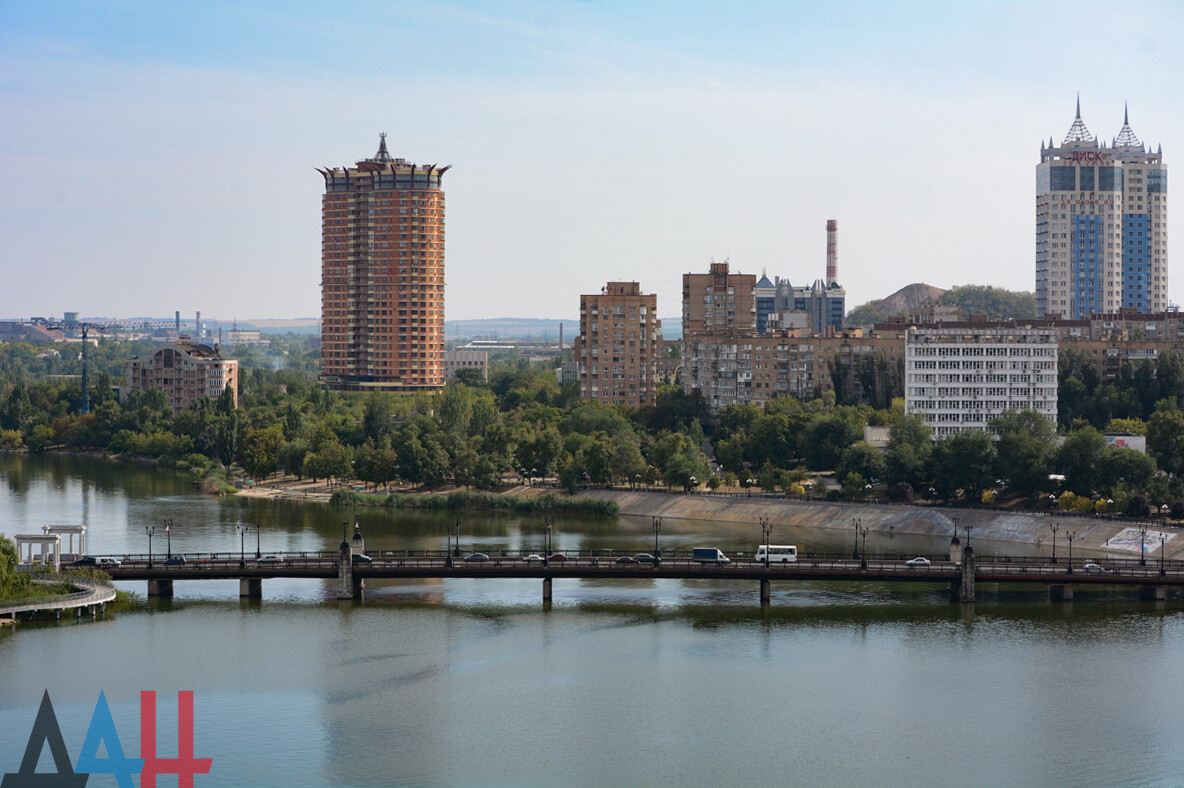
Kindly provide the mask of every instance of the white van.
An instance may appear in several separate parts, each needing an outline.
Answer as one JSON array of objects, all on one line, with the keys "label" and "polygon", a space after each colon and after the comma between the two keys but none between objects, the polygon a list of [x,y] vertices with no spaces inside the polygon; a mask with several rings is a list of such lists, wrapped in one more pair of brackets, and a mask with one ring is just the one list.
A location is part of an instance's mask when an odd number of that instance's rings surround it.
[{"label": "white van", "polygon": [[793,545],[760,545],[754,557],[759,562],[782,563],[797,562],[797,547]]},{"label": "white van", "polygon": [[97,556],[95,565],[99,568],[120,568],[122,564],[119,560],[109,557]]}]

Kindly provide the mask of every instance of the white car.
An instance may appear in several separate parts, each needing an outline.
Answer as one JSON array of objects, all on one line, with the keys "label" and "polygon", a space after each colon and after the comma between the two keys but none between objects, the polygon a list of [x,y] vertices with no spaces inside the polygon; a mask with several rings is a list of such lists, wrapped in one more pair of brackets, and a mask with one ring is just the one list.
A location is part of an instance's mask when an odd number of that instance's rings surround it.
[{"label": "white car", "polygon": [[1082,570],[1087,573],[1105,573],[1110,571],[1110,570],[1096,563],[1088,562],[1082,565]]},{"label": "white car", "polygon": [[918,557],[905,561],[906,565],[915,567],[920,566],[927,566],[931,565],[931,561],[924,557]]},{"label": "white car", "polygon": [[537,561],[541,562],[543,560],[541,556],[533,553],[521,559],[527,562],[532,562]]}]

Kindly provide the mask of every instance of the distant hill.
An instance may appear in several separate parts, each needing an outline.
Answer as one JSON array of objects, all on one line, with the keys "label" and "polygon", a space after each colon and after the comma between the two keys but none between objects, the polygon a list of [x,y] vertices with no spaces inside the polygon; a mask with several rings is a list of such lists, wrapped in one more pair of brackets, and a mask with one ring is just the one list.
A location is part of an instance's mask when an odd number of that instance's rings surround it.
[{"label": "distant hill", "polygon": [[916,314],[929,304],[938,303],[958,306],[964,315],[982,315],[994,320],[1034,318],[1036,310],[1035,295],[1029,291],[1014,291],[982,285],[969,285],[957,286],[947,290],[923,283],[915,283],[902,288],[886,298],[869,302],[853,309],[847,316],[845,322],[849,327],[867,327],[894,317]]},{"label": "distant hill", "polygon": [[946,291],[941,288],[923,283],[914,283],[904,287],[880,301],[881,307],[892,313],[907,313],[917,311],[939,299]]}]

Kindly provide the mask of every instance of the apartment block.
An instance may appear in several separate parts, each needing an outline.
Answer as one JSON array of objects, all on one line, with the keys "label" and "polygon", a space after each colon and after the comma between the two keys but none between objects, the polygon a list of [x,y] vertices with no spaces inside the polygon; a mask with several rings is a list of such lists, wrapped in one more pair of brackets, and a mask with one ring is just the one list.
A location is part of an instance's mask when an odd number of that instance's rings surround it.
[{"label": "apartment block", "polygon": [[210,346],[193,342],[183,336],[176,344],[161,348],[149,356],[130,359],[125,366],[125,385],[121,390],[122,397],[132,390],[144,390],[155,389],[163,391],[173,410],[182,410],[205,398],[219,398],[228,387],[233,392],[236,408],[238,392],[238,360],[221,358],[219,345]]},{"label": "apartment block", "polygon": [[990,420],[1008,410],[1033,409],[1055,424],[1057,416],[1058,388],[1058,336],[1056,327],[1036,327],[1012,323],[967,322],[907,328],[905,339],[906,411],[922,415],[938,439],[964,430],[986,430]]},{"label": "apartment block", "polygon": [[1153,151],[1133,133],[1126,111],[1120,133],[1108,144],[1091,134],[1083,122],[1078,99],[1076,116],[1062,144],[1041,142],[1040,161],[1036,169],[1036,290],[1038,314],[1080,319],[1096,313],[1112,313],[1124,308],[1146,313],[1163,312],[1168,306],[1167,170],[1162,157],[1162,146]]},{"label": "apartment block", "polygon": [[441,179],[450,166],[420,165],[390,156],[383,133],[377,154],[350,167],[319,169],[325,184],[322,208],[322,384],[331,389],[409,391],[441,387],[445,380],[444,335],[444,286],[445,207]]},{"label": "apartment block", "polygon": [[638,282],[608,282],[599,294],[580,296],[580,333],[573,345],[574,360],[578,363],[581,397],[606,403],[639,406],[656,403],[657,383],[657,366],[661,351],[661,326],[656,314],[656,295],[642,293]]}]

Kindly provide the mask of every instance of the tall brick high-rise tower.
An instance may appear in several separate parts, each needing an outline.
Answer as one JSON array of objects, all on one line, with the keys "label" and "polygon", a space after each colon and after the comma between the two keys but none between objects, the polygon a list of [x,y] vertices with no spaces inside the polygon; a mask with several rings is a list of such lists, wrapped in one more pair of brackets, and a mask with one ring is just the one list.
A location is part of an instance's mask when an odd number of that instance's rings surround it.
[{"label": "tall brick high-rise tower", "polygon": [[321,382],[331,389],[409,391],[438,387],[444,385],[444,194],[440,186],[442,176],[451,166],[419,165],[389,155],[383,133],[377,154],[350,167],[318,169],[326,181],[322,207],[322,357]]}]

